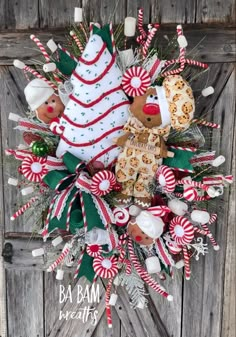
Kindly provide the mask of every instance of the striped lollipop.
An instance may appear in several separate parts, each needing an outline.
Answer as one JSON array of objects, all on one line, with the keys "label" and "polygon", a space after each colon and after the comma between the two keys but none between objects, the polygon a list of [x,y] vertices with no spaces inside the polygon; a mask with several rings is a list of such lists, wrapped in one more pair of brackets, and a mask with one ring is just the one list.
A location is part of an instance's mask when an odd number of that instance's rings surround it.
[{"label": "striped lollipop", "polygon": [[175,177],[173,172],[168,166],[162,165],[161,165],[158,170],[156,176],[158,180],[160,185],[163,186],[165,193],[170,193],[174,192],[176,183]]},{"label": "striped lollipop", "polygon": [[178,217],[173,218],[170,223],[170,233],[172,237],[177,244],[180,244],[184,245],[188,244],[193,240],[194,236],[194,228],[192,224],[185,218],[181,216],[176,216]]},{"label": "striped lollipop", "polygon": [[105,257],[99,256],[93,259],[93,268],[96,274],[101,277],[104,278],[113,278],[118,272],[117,260],[114,256],[112,257]]},{"label": "striped lollipop", "polygon": [[47,174],[48,171],[46,167],[46,158],[34,156],[35,155],[31,155],[26,157],[25,158],[22,162],[21,167],[22,173],[29,181],[39,183],[37,182],[41,182],[45,174]]},{"label": "striped lollipop", "polygon": [[123,89],[128,96],[133,96],[131,97],[139,96],[143,95],[146,91],[147,88],[151,85],[151,81],[150,76],[146,70],[141,67],[131,67],[131,68],[127,70],[124,74],[122,79],[122,83]]},{"label": "striped lollipop", "polygon": [[113,209],[113,213],[115,220],[116,225],[121,227],[127,225],[128,221],[129,223],[130,216],[129,211],[125,208],[117,207]]},{"label": "striped lollipop", "polygon": [[91,190],[92,193],[97,196],[102,196],[107,194],[112,190],[116,183],[116,178],[114,174],[110,171],[106,170],[104,170],[95,174],[92,179]]},{"label": "striped lollipop", "polygon": [[96,257],[100,256],[101,252],[102,252],[102,248],[101,245],[93,244],[91,245],[87,245],[87,246],[86,250],[88,255],[92,257]]}]

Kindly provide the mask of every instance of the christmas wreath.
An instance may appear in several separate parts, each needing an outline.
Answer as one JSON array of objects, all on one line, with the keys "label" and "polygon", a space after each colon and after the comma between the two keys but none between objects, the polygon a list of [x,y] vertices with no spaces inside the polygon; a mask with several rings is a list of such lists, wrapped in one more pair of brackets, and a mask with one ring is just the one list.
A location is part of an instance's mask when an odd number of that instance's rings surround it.
[{"label": "christmas wreath", "polygon": [[[50,251],[64,242],[62,252],[48,268],[48,273],[57,270],[56,277],[60,281],[63,277],[63,266],[75,267],[75,278],[85,277],[92,282],[100,277],[108,280],[106,292],[106,310],[109,326],[112,325],[110,305],[115,305],[117,297],[113,291],[119,285],[127,288],[132,308],[144,308],[147,304],[145,283],[170,301],[174,298],[159,282],[168,276],[172,278],[177,269],[184,268],[184,276],[188,281],[191,277],[191,261],[208,252],[208,241],[216,251],[220,248],[210,231],[217,218],[217,214],[208,211],[211,200],[220,196],[232,181],[232,175],[225,176],[217,169],[226,159],[221,155],[216,158],[214,149],[210,149],[205,145],[204,128],[219,129],[220,125],[200,119],[194,119],[194,113],[197,109],[191,84],[192,70],[199,75],[208,70],[208,65],[186,57],[187,42],[181,25],[177,25],[177,36],[168,43],[168,52],[177,51],[177,57],[163,57],[160,48],[152,46],[159,24],[149,24],[146,29],[143,25],[143,9],[139,10],[137,23],[138,33],[134,41],[136,30],[136,19],[129,17],[113,32],[112,23],[102,27],[96,23],[86,25],[83,21],[81,9],[75,8],[75,24],[68,37],[68,46],[64,47],[49,39],[46,49],[36,36],[30,37],[41,51],[44,59],[31,68],[17,59],[13,64],[22,70],[27,77],[31,74],[35,79],[30,79],[24,91],[29,108],[27,119],[11,113],[8,117],[18,123],[16,128],[23,133],[24,144],[5,152],[19,161],[18,171],[21,175],[20,181],[13,177],[9,178],[9,184],[19,187],[22,194],[28,200],[10,217],[13,221],[21,215],[32,210],[40,233],[45,241],[53,234],[53,238],[48,246]],[[35,257],[46,254],[48,249],[41,248],[31,252]],[[202,89],[202,95],[206,97],[214,93],[212,86]],[[45,214],[43,229],[38,220],[38,214]],[[130,40],[135,47],[128,48]]]}]

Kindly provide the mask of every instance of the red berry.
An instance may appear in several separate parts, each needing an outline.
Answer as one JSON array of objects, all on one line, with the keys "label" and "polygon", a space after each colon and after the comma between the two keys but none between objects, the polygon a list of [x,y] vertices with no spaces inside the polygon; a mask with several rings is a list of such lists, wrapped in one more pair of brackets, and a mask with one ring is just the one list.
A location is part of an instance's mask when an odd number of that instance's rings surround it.
[{"label": "red berry", "polygon": [[23,174],[21,164],[18,168],[18,172],[19,174]]},{"label": "red berry", "polygon": [[122,184],[118,182],[113,186],[113,190],[117,192],[120,192],[122,189]]}]

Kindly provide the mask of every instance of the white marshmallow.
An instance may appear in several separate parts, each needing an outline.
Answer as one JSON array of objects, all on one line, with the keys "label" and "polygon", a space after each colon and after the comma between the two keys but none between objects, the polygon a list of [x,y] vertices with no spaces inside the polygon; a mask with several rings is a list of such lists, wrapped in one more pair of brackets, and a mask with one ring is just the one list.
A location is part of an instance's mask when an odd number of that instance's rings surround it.
[{"label": "white marshmallow", "polygon": [[208,87],[203,89],[202,92],[201,92],[204,97],[206,97],[213,94],[214,92],[214,88],[211,86]]}]

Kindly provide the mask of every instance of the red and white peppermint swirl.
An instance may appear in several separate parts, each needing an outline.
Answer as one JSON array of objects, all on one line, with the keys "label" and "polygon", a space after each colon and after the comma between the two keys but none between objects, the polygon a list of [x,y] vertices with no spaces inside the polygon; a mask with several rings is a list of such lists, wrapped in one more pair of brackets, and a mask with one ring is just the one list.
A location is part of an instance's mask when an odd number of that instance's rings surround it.
[{"label": "red and white peppermint swirl", "polygon": [[93,245],[87,245],[87,246],[86,250],[88,255],[92,257],[96,257],[100,256],[102,251],[102,247],[101,246],[96,244],[91,244]]},{"label": "red and white peppermint swirl", "polygon": [[175,177],[173,172],[168,166],[162,165],[158,168],[157,175],[156,175],[160,185],[163,186],[165,193],[170,193],[174,192],[176,184],[176,182]]},{"label": "red and white peppermint swirl", "polygon": [[191,201],[196,200],[198,196],[198,194],[195,188],[190,186],[186,188],[185,187],[183,194],[183,196],[186,200]]},{"label": "red and white peppermint swirl", "polygon": [[130,218],[130,216],[129,212],[127,208],[123,208],[117,207],[113,209],[113,214],[115,219],[115,223],[116,225],[121,227],[126,225],[128,222]]},{"label": "red and white peppermint swirl", "polygon": [[174,254],[179,254],[182,250],[182,246],[178,244],[174,241],[170,242],[171,241],[166,241],[166,244],[168,248],[168,250],[171,254],[176,255]]},{"label": "red and white peppermint swirl", "polygon": [[99,257],[95,257],[93,261],[93,268],[96,274],[101,277],[104,278],[113,278],[118,272],[117,260],[114,256],[112,257],[107,257],[97,256]]},{"label": "red and white peppermint swirl", "polygon": [[145,93],[147,88],[151,85],[151,81],[150,76],[146,70],[141,67],[131,67],[131,68],[127,70],[124,74],[122,79],[122,83],[123,89],[127,95],[133,97],[137,96],[141,96]]},{"label": "red and white peppermint swirl", "polygon": [[178,217],[173,218],[170,223],[170,233],[175,242],[181,245],[185,245],[190,243],[193,240],[194,236],[194,228],[192,224],[185,218],[181,216],[176,216]]},{"label": "red and white peppermint swirl", "polygon": [[36,182],[36,183],[41,182],[43,177],[48,173],[48,171],[46,167],[46,158],[39,157],[32,155],[30,156],[28,156],[23,160],[21,165],[22,173],[29,181]]},{"label": "red and white peppermint swirl", "polygon": [[116,183],[116,178],[114,174],[110,171],[106,170],[104,170],[95,174],[92,178],[92,182],[90,188],[92,193],[97,196],[102,196],[107,194],[112,190]]}]

